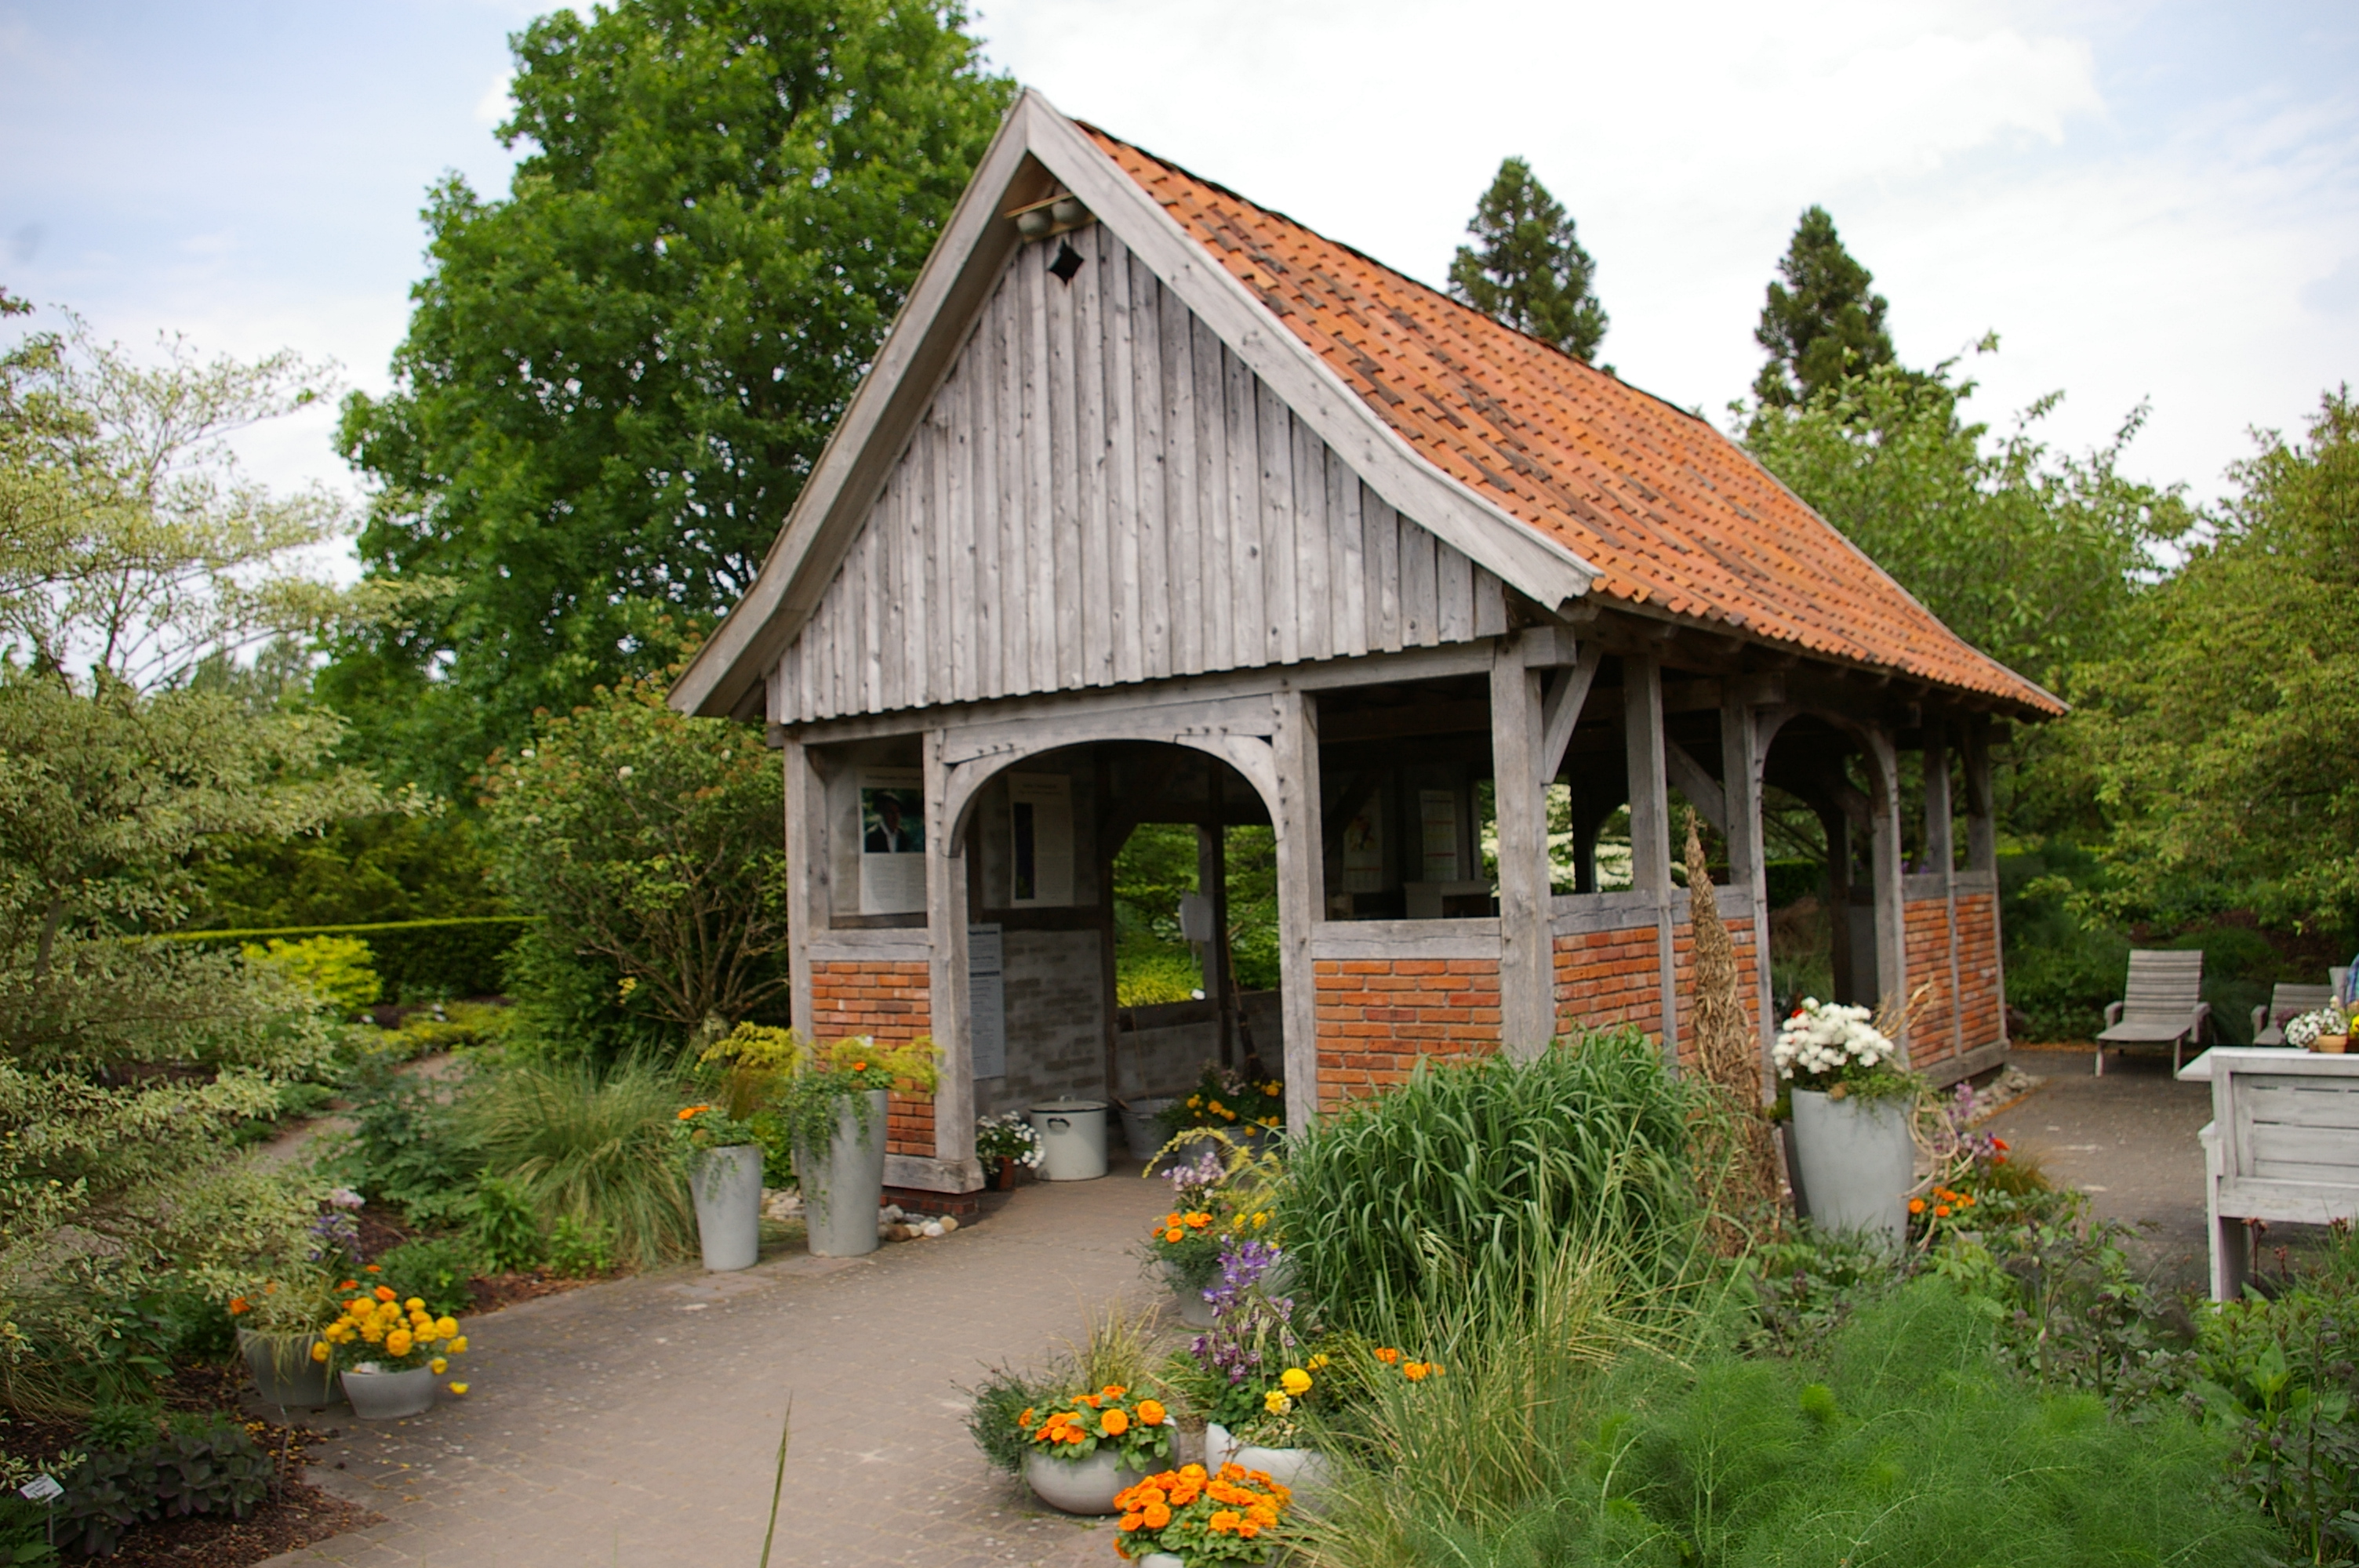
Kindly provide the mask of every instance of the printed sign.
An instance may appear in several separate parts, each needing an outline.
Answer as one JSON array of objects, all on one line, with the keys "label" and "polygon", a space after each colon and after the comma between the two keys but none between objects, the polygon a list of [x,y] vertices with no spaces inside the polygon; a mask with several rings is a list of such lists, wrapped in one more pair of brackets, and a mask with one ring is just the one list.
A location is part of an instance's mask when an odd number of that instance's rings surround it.
[{"label": "printed sign", "polygon": [[864,769],[856,775],[861,845],[860,871],[860,912],[864,914],[922,912],[926,906],[923,773],[919,769]]},{"label": "printed sign", "polygon": [[1011,814],[1012,844],[1010,904],[1015,907],[1064,906],[1072,903],[1073,829],[1070,776],[1060,774],[1009,774],[1007,783]]},{"label": "printed sign", "polygon": [[1003,932],[999,924],[969,926],[968,979],[971,1017],[971,1058],[973,1076],[978,1079],[1003,1077],[1006,1074],[1006,1041]]}]

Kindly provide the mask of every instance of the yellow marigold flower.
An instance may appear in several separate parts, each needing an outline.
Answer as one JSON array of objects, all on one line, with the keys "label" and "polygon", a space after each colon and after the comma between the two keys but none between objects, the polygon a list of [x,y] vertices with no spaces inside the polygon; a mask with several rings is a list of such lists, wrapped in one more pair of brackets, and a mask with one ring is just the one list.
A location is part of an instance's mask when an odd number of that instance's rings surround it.
[{"label": "yellow marigold flower", "polygon": [[413,1314],[424,1312],[425,1308],[425,1303],[421,1298],[413,1296],[406,1301],[403,1304],[406,1310]]},{"label": "yellow marigold flower", "polygon": [[331,1353],[329,1346],[324,1342],[316,1342],[311,1348],[311,1358],[316,1362],[325,1362],[330,1358]]},{"label": "yellow marigold flower", "polygon": [[1269,1414],[1286,1414],[1291,1410],[1291,1402],[1284,1391],[1273,1389],[1265,1396],[1265,1409]]},{"label": "yellow marigold flower", "polygon": [[1280,1382],[1287,1393],[1298,1398],[1307,1393],[1312,1385],[1312,1379],[1304,1369],[1298,1368],[1288,1368],[1281,1374]]},{"label": "yellow marigold flower", "polygon": [[447,1360],[440,1357],[436,1357],[429,1361],[429,1370],[437,1376],[441,1375],[447,1368]]},{"label": "yellow marigold flower", "polygon": [[465,1382],[453,1382],[447,1385],[449,1391],[454,1395],[462,1397],[468,1392],[470,1385]]},{"label": "yellow marigold flower", "polygon": [[435,1329],[438,1336],[447,1338],[455,1336],[459,1331],[456,1319],[447,1314],[436,1319]]},{"label": "yellow marigold flower", "polygon": [[386,1336],[385,1343],[387,1352],[397,1357],[407,1356],[413,1346],[412,1337],[407,1330],[396,1329]]},{"label": "yellow marigold flower", "polygon": [[467,1340],[465,1336],[462,1335],[456,1336],[451,1339],[447,1348],[450,1354],[457,1354],[463,1353],[467,1348]]}]

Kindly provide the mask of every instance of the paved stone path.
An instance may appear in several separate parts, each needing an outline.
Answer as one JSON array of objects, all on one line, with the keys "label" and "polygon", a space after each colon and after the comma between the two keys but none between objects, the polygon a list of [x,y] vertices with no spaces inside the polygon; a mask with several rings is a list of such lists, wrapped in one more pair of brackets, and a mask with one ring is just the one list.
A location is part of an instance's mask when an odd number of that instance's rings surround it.
[{"label": "paved stone path", "polygon": [[819,1260],[796,1252],[730,1276],[676,1271],[584,1288],[471,1321],[466,1372],[472,1393],[414,1421],[371,1427],[345,1419],[311,1473],[318,1483],[385,1516],[387,1522],[274,1559],[266,1568],[336,1563],[360,1568],[583,1568],[589,1565],[753,1564],[759,1559],[781,1423],[792,1397],[792,1435],[772,1564],[805,1568],[919,1563],[934,1568],[1019,1564],[1106,1568],[1116,1561],[1104,1527],[1041,1511],[1022,1487],[986,1466],[963,1432],[964,1396],[989,1361],[1031,1362],[1081,1332],[1086,1313],[1114,1298],[1155,1299],[1128,1249],[1166,1193],[1130,1165],[1099,1182],[1025,1187],[997,1214],[945,1239],[892,1245],[864,1260]]}]

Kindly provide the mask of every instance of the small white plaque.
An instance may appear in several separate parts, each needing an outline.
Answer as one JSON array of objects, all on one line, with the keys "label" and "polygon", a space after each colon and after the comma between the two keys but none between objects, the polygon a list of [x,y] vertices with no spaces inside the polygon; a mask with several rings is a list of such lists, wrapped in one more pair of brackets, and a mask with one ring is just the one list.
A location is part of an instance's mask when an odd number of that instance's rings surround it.
[{"label": "small white plaque", "polygon": [[46,1503],[62,1495],[64,1490],[60,1483],[47,1474],[42,1474],[19,1489],[19,1495],[28,1501],[36,1503]]}]

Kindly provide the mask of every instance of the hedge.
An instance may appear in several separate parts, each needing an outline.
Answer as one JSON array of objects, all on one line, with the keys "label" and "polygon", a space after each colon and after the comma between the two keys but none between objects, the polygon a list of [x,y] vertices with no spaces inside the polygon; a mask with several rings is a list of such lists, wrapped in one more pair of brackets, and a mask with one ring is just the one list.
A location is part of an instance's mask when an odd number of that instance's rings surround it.
[{"label": "hedge", "polygon": [[368,944],[382,987],[381,1001],[419,1000],[430,997],[462,998],[501,994],[505,955],[531,921],[524,916],[479,916],[417,920],[406,922],[225,930],[193,930],[168,934],[170,939],[210,944],[257,943],[277,937],[289,942],[327,935],[359,937]]}]

